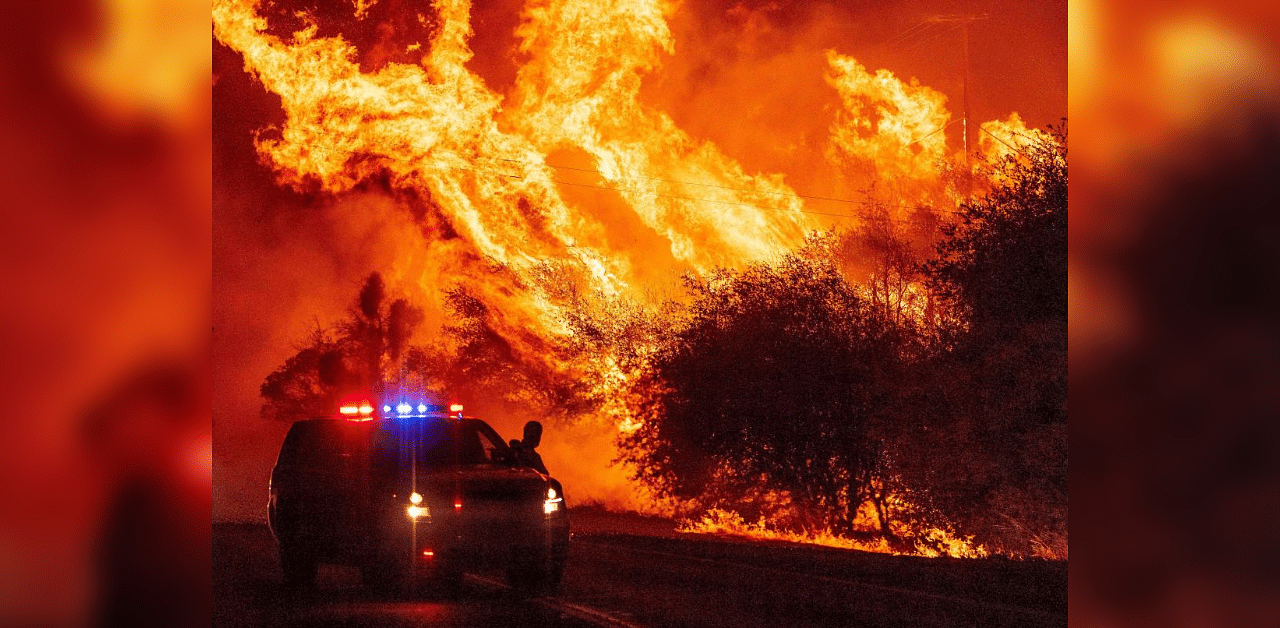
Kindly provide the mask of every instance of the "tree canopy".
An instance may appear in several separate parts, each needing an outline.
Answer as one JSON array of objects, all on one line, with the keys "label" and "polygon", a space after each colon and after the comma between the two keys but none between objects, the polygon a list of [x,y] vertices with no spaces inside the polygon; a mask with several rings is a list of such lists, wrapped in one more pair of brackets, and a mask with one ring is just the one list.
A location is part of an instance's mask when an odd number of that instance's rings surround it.
[{"label": "tree canopy", "polygon": [[1047,321],[1065,325],[1067,312],[1067,139],[1065,126],[1056,128],[1047,136],[1038,136],[1022,150],[1006,155],[996,166],[998,186],[984,197],[961,205],[959,222],[942,225],[943,239],[937,247],[937,257],[924,266],[931,290],[957,308],[972,327],[972,338],[986,340],[986,336],[1017,334],[1024,325]]},{"label": "tree canopy", "polygon": [[677,325],[661,338],[640,383],[638,410],[641,427],[626,438],[625,446],[642,477],[671,496],[748,509],[745,500],[754,487],[786,492],[807,504],[824,525],[849,530],[859,505],[877,492],[883,466],[877,422],[883,418],[892,390],[890,383],[903,371],[903,338],[884,313],[861,296],[844,280],[830,258],[815,258],[802,253],[789,255],[777,264],[757,264],[737,273],[724,272],[703,280],[689,278],[686,285],[693,299]]}]

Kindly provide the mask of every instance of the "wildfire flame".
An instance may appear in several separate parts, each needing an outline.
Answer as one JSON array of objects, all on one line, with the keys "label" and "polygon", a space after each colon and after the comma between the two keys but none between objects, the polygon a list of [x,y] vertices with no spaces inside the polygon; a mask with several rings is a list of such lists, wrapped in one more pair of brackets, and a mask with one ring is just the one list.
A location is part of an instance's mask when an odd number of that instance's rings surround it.
[{"label": "wildfire flame", "polygon": [[[720,266],[736,267],[794,249],[834,211],[789,186],[783,173],[751,173],[714,143],[690,135],[668,114],[646,103],[641,90],[643,76],[658,70],[677,45],[668,24],[676,4],[658,0],[528,0],[515,33],[519,65],[510,91],[498,93],[467,65],[473,59],[471,5],[467,0],[434,0],[435,39],[407,46],[405,54],[421,54],[416,64],[389,62],[374,70],[363,70],[356,46],[340,36],[320,36],[320,27],[304,13],[297,16],[305,25],[287,38],[272,33],[255,0],[215,0],[212,9],[214,37],[243,56],[246,70],[281,101],[285,123],[259,133],[255,145],[282,185],[340,196],[375,181],[403,194],[422,211],[420,246],[400,251],[389,281],[433,294],[465,277],[468,288],[495,313],[494,326],[524,360],[560,372],[573,369],[550,346],[566,334],[563,310],[576,295],[591,294],[655,302],[648,288],[681,273],[704,274]],[[947,142],[951,117],[943,94],[882,69],[872,72],[851,56],[828,50],[826,82],[841,102],[822,153],[833,171],[859,170],[899,188],[939,189],[943,165],[965,161]],[[1008,121],[985,124],[982,151],[995,156],[1030,134],[1015,113]],[[612,359],[596,364],[603,385],[623,389],[630,375]],[[600,411],[615,430],[634,430],[638,425],[621,404]],[[920,192],[906,200],[944,210],[955,195]],[[357,0],[353,17],[362,21],[376,8],[374,0]],[[766,529],[724,522],[704,523],[765,536]]]},{"label": "wildfire flame", "polygon": [[915,81],[905,83],[883,68],[872,74],[854,58],[827,51],[830,68],[826,81],[839,92],[844,107],[831,130],[832,158],[869,164],[886,180],[903,177],[919,182],[936,182],[939,168],[946,156],[945,130],[951,117],[946,108],[946,98],[940,93]]},{"label": "wildfire flame", "polygon": [[724,534],[749,537],[756,539],[793,542],[896,555],[909,555],[929,557],[947,556],[957,558],[982,558],[988,556],[986,548],[968,538],[961,538],[950,532],[939,528],[932,528],[916,536],[918,542],[910,547],[896,547],[883,537],[877,537],[872,541],[864,541],[822,530],[795,532],[774,529],[764,518],[754,523],[747,522],[737,513],[713,508],[696,520],[687,520],[677,529],[682,532]]}]

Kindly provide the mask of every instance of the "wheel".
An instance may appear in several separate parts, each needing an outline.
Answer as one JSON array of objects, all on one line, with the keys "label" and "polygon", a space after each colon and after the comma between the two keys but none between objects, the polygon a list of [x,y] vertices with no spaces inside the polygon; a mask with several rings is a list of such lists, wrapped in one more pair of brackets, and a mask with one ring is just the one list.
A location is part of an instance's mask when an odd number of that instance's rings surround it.
[{"label": "wheel", "polygon": [[317,559],[309,550],[291,543],[282,542],[278,545],[280,562],[284,578],[284,583],[287,588],[295,589],[314,588],[317,572]]}]

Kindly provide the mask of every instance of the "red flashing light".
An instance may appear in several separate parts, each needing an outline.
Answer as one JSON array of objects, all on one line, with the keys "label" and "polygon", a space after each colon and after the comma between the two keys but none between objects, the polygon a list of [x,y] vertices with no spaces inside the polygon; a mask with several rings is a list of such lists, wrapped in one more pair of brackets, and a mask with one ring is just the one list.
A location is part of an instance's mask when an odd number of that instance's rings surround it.
[{"label": "red flashing light", "polygon": [[426,558],[433,558],[434,556],[434,551],[430,549],[427,549],[423,550],[422,555]]},{"label": "red flashing light", "polygon": [[372,419],[372,415],[374,408],[368,400],[360,400],[362,401],[342,405],[339,409],[340,414],[350,418],[347,420],[358,421],[367,421]]},{"label": "red flashing light", "polygon": [[461,500],[455,500],[454,505],[455,512],[457,510],[461,510],[462,508],[462,504]]}]

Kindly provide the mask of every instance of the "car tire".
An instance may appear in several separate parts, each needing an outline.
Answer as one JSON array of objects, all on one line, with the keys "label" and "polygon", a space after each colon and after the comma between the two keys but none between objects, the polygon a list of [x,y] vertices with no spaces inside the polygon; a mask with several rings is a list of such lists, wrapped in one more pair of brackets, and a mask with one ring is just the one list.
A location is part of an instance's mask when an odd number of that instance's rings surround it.
[{"label": "car tire", "polygon": [[318,568],[318,562],[315,556],[308,550],[290,543],[280,543],[278,548],[281,567],[283,574],[285,587],[292,589],[306,589],[314,587]]}]

